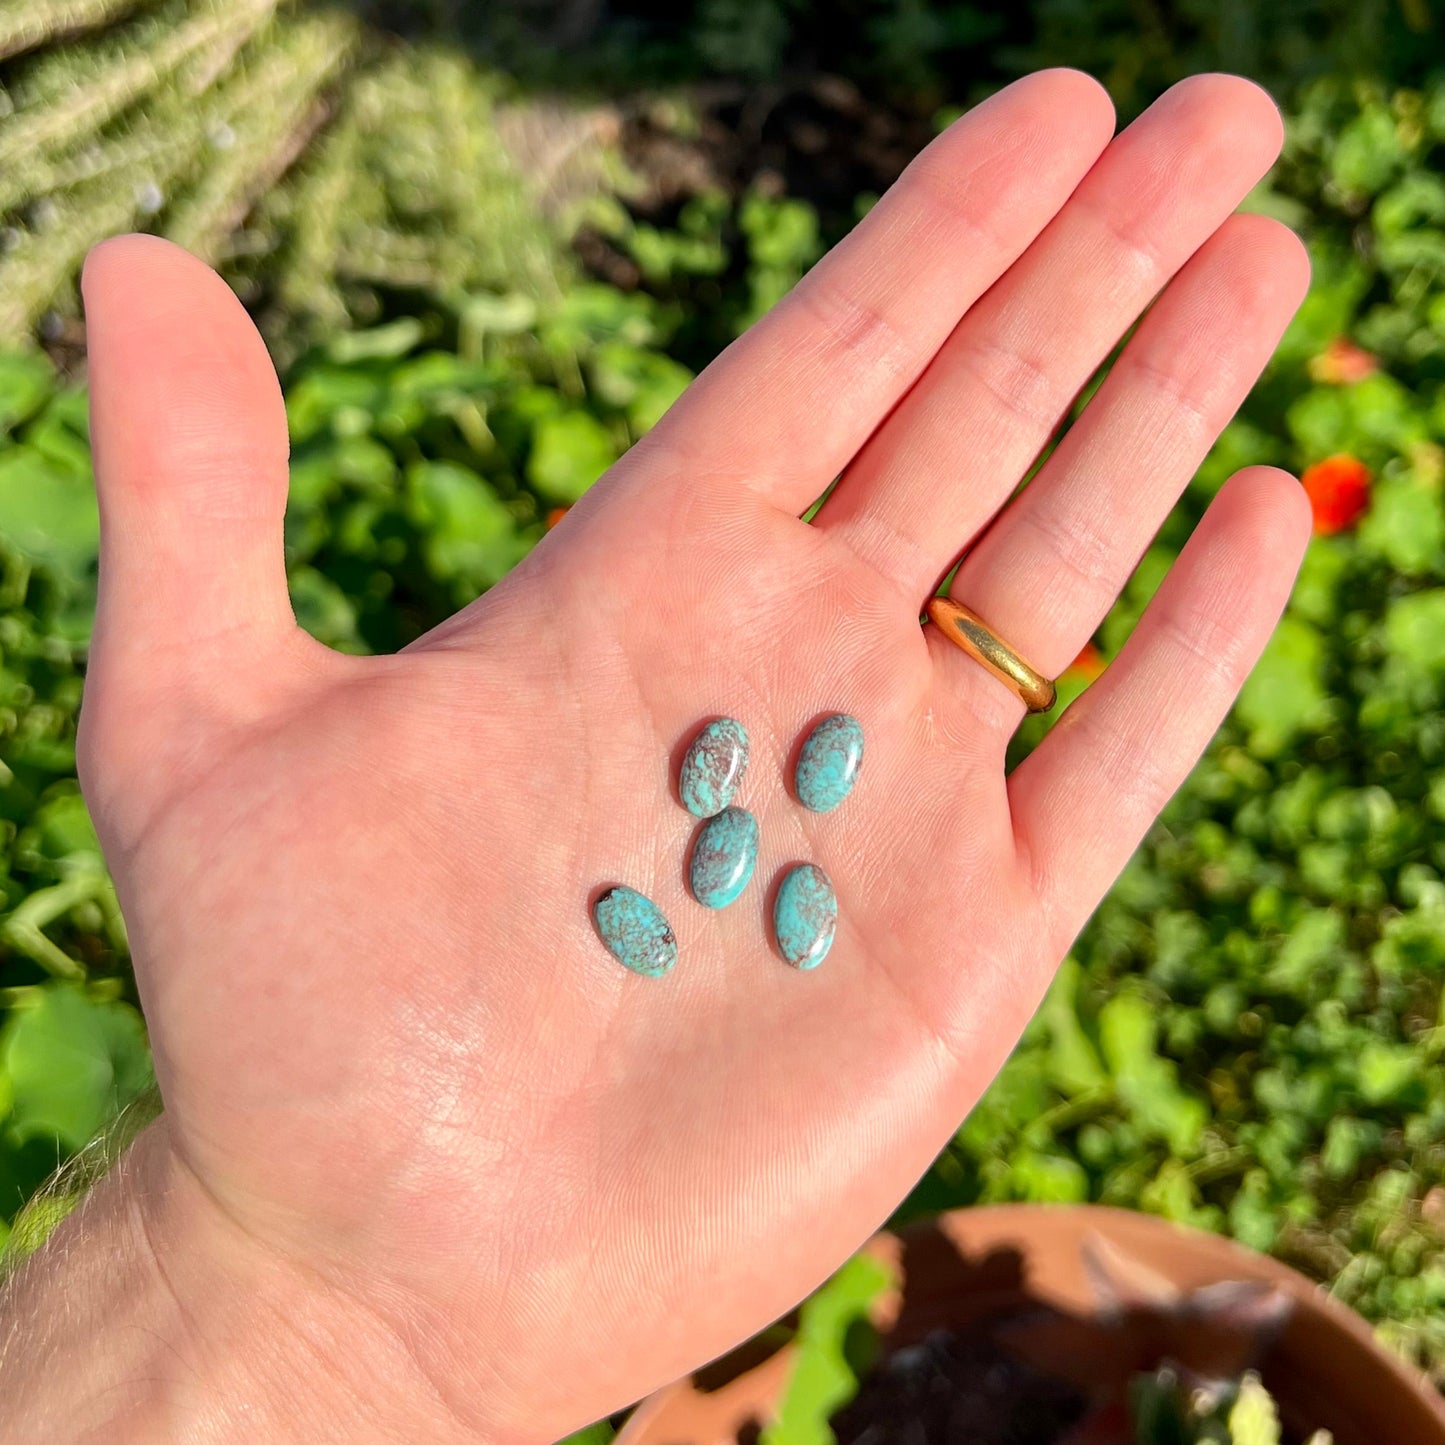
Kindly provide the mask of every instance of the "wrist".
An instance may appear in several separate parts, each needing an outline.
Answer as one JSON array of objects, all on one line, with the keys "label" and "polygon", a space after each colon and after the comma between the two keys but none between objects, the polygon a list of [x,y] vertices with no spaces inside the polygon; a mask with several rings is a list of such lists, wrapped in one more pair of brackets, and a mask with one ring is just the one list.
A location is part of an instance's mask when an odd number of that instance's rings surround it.
[{"label": "wrist", "polygon": [[202,1442],[255,1441],[499,1441],[505,1436],[450,1406],[407,1342],[358,1304],[246,1234],[225,1215],[169,1147],[164,1118],[149,1128],[39,1251],[22,1265],[0,1294],[0,1438],[17,1441]]}]

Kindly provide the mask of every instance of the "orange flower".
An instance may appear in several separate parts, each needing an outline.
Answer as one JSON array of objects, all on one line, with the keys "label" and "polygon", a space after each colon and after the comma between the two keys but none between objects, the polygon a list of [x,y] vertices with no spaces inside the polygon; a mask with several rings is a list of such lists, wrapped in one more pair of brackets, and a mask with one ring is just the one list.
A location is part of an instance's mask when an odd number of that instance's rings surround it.
[{"label": "orange flower", "polygon": [[1309,361],[1308,369],[1312,379],[1326,384],[1345,385],[1360,381],[1377,370],[1376,357],[1342,335],[1332,340],[1324,350]]},{"label": "orange flower", "polygon": [[1103,655],[1092,642],[1087,642],[1067,670],[1079,674],[1089,681],[1093,681],[1103,673],[1107,664]]},{"label": "orange flower", "polygon": [[1372,474],[1362,461],[1347,454],[1336,454],[1306,468],[1300,479],[1312,506],[1315,534],[1332,535],[1353,526],[1368,507]]},{"label": "orange flower", "polygon": [[556,526],[568,512],[569,507],[556,507],[549,511],[546,518],[546,527],[549,530]]}]

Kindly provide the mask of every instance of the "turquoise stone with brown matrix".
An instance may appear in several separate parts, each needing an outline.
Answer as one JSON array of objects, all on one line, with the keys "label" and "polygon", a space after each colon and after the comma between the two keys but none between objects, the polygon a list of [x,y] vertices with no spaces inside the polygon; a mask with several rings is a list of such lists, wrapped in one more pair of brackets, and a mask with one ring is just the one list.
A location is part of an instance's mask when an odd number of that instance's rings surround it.
[{"label": "turquoise stone with brown matrix", "polygon": [[698,902],[709,908],[722,908],[733,902],[745,888],[753,873],[758,852],[759,828],[755,815],[741,808],[729,807],[707,821],[699,831],[690,860],[689,881],[692,893]]},{"label": "turquoise stone with brown matrix", "polygon": [[799,801],[809,810],[820,813],[831,811],[844,801],[856,785],[864,755],[864,737],[862,727],[857,718],[838,712],[822,720],[810,733],[801,750],[795,773],[795,788]]},{"label": "turquoise stone with brown matrix", "polygon": [[679,777],[679,795],[684,806],[697,818],[711,818],[729,807],[746,770],[749,756],[749,741],[746,728],[734,718],[720,718],[706,725],[692,742],[682,762]]},{"label": "turquoise stone with brown matrix", "polygon": [[800,864],[791,869],[781,883],[774,903],[774,931],[779,950],[787,963],[800,970],[809,970],[821,963],[831,948],[835,934],[838,908],[835,892],[825,872],[815,864]]},{"label": "turquoise stone with brown matrix", "polygon": [[593,915],[598,932],[607,948],[624,967],[637,974],[656,977],[667,973],[677,961],[677,942],[673,931],[659,908],[645,896],[625,886],[615,886],[605,891],[593,905]]}]

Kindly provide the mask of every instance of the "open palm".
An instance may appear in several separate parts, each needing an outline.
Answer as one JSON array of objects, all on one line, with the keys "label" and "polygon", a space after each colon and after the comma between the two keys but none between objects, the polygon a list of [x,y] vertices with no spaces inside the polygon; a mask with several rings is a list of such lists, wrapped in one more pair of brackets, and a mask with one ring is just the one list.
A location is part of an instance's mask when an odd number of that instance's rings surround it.
[{"label": "open palm", "polygon": [[[1116,140],[1106,95],[1082,74],[1056,70],[1021,80],[953,125],[783,303],[726,353],[501,586],[394,658],[343,658],[297,630],[287,600],[280,534],[287,482],[284,413],[264,349],[236,301],[210,271],[164,242],[128,237],[101,246],[87,268],[95,440],[103,519],[102,600],[82,726],[82,773],[124,904],[167,1112],[153,1132],[195,1233],[254,1250],[259,1291],[280,1271],[306,1281],[313,1305],[282,1322],[341,1379],[382,1413],[380,1378],[407,1378],[428,1421],[411,1438],[555,1438],[715,1354],[797,1301],[887,1216],[1006,1058],[1070,941],[1214,730],[1279,614],[1309,529],[1304,497],[1288,475],[1256,468],[1227,484],[1122,655],[1009,778],[1002,761],[1022,704],[918,615],[960,551],[953,591],[1048,674],[1073,659],[1272,349],[1308,282],[1300,244],[1273,221],[1230,213],[1275,157],[1280,125],[1270,101],[1247,82],[1211,75],[1181,84]],[[731,908],[705,911],[684,887],[692,820],[675,797],[677,760],[697,727],[720,714],[747,724],[753,756],[740,798],[762,826],[758,877]],[[839,894],[838,940],[818,971],[788,969],[769,940],[770,886],[788,864],[822,864]],[[868,759],[846,805],[816,816],[791,796],[788,764],[808,727],[835,709],[862,720]],[[601,946],[588,905],[614,882],[654,898],[676,930],[680,961],[662,980],[628,974]],[[1104,385],[1030,486],[1000,511],[1093,370],[1167,282]],[[813,524],[798,517],[840,472],[841,482]],[[199,1275],[193,1262],[171,1261],[180,1290]]]}]

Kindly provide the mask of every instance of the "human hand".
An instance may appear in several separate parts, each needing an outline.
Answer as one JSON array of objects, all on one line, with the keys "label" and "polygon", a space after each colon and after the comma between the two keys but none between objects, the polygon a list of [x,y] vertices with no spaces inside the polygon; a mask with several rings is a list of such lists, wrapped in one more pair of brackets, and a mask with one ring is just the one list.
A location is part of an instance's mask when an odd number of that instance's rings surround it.
[{"label": "human hand", "polygon": [[[1052,70],[1012,85],[951,127],[788,298],[726,353],[502,584],[396,657],[340,657],[296,629],[280,546],[287,480],[284,410],[264,348],[237,302],[210,271],[163,242],[131,236],[99,247],[85,275],[102,539],[101,601],[81,729],[82,778],[124,906],[167,1113],[144,1143],[153,1189],[137,1202],[159,1270],[188,1321],[187,1361],[224,1349],[206,1312],[239,1282],[278,1301],[263,1355],[303,1352],[336,1400],[365,1398],[377,1438],[554,1439],[716,1354],[798,1301],[882,1221],[950,1136],[1008,1054],[1072,939],[1215,729],[1280,613],[1309,531],[1308,507],[1292,477],[1256,467],[1226,485],[1121,656],[1009,778],[1002,762],[1022,704],[918,617],[941,576],[967,550],[952,591],[1050,676],[1073,659],[1266,359],[1308,285],[1303,248],[1276,222],[1229,213],[1275,158],[1281,125],[1269,99],[1240,79],[1203,75],[1179,85],[1115,141],[1105,92],[1079,73]],[[683,886],[692,820],[674,798],[677,757],[702,722],[723,714],[747,724],[753,755],[741,797],[763,830],[757,880],[724,912],[702,910]],[[767,885],[796,861],[821,863],[839,894],[838,940],[817,972],[789,970],[770,947]],[[787,761],[812,721],[836,709],[863,721],[868,753],[859,788],[836,813],[808,814],[788,794]],[[660,981],[627,974],[598,942],[588,903],[613,882],[657,901],[678,935],[678,966]],[[1031,484],[991,523],[1100,361],[1175,272],[1098,394]],[[811,526],[797,518],[840,471],[843,480]]]}]

